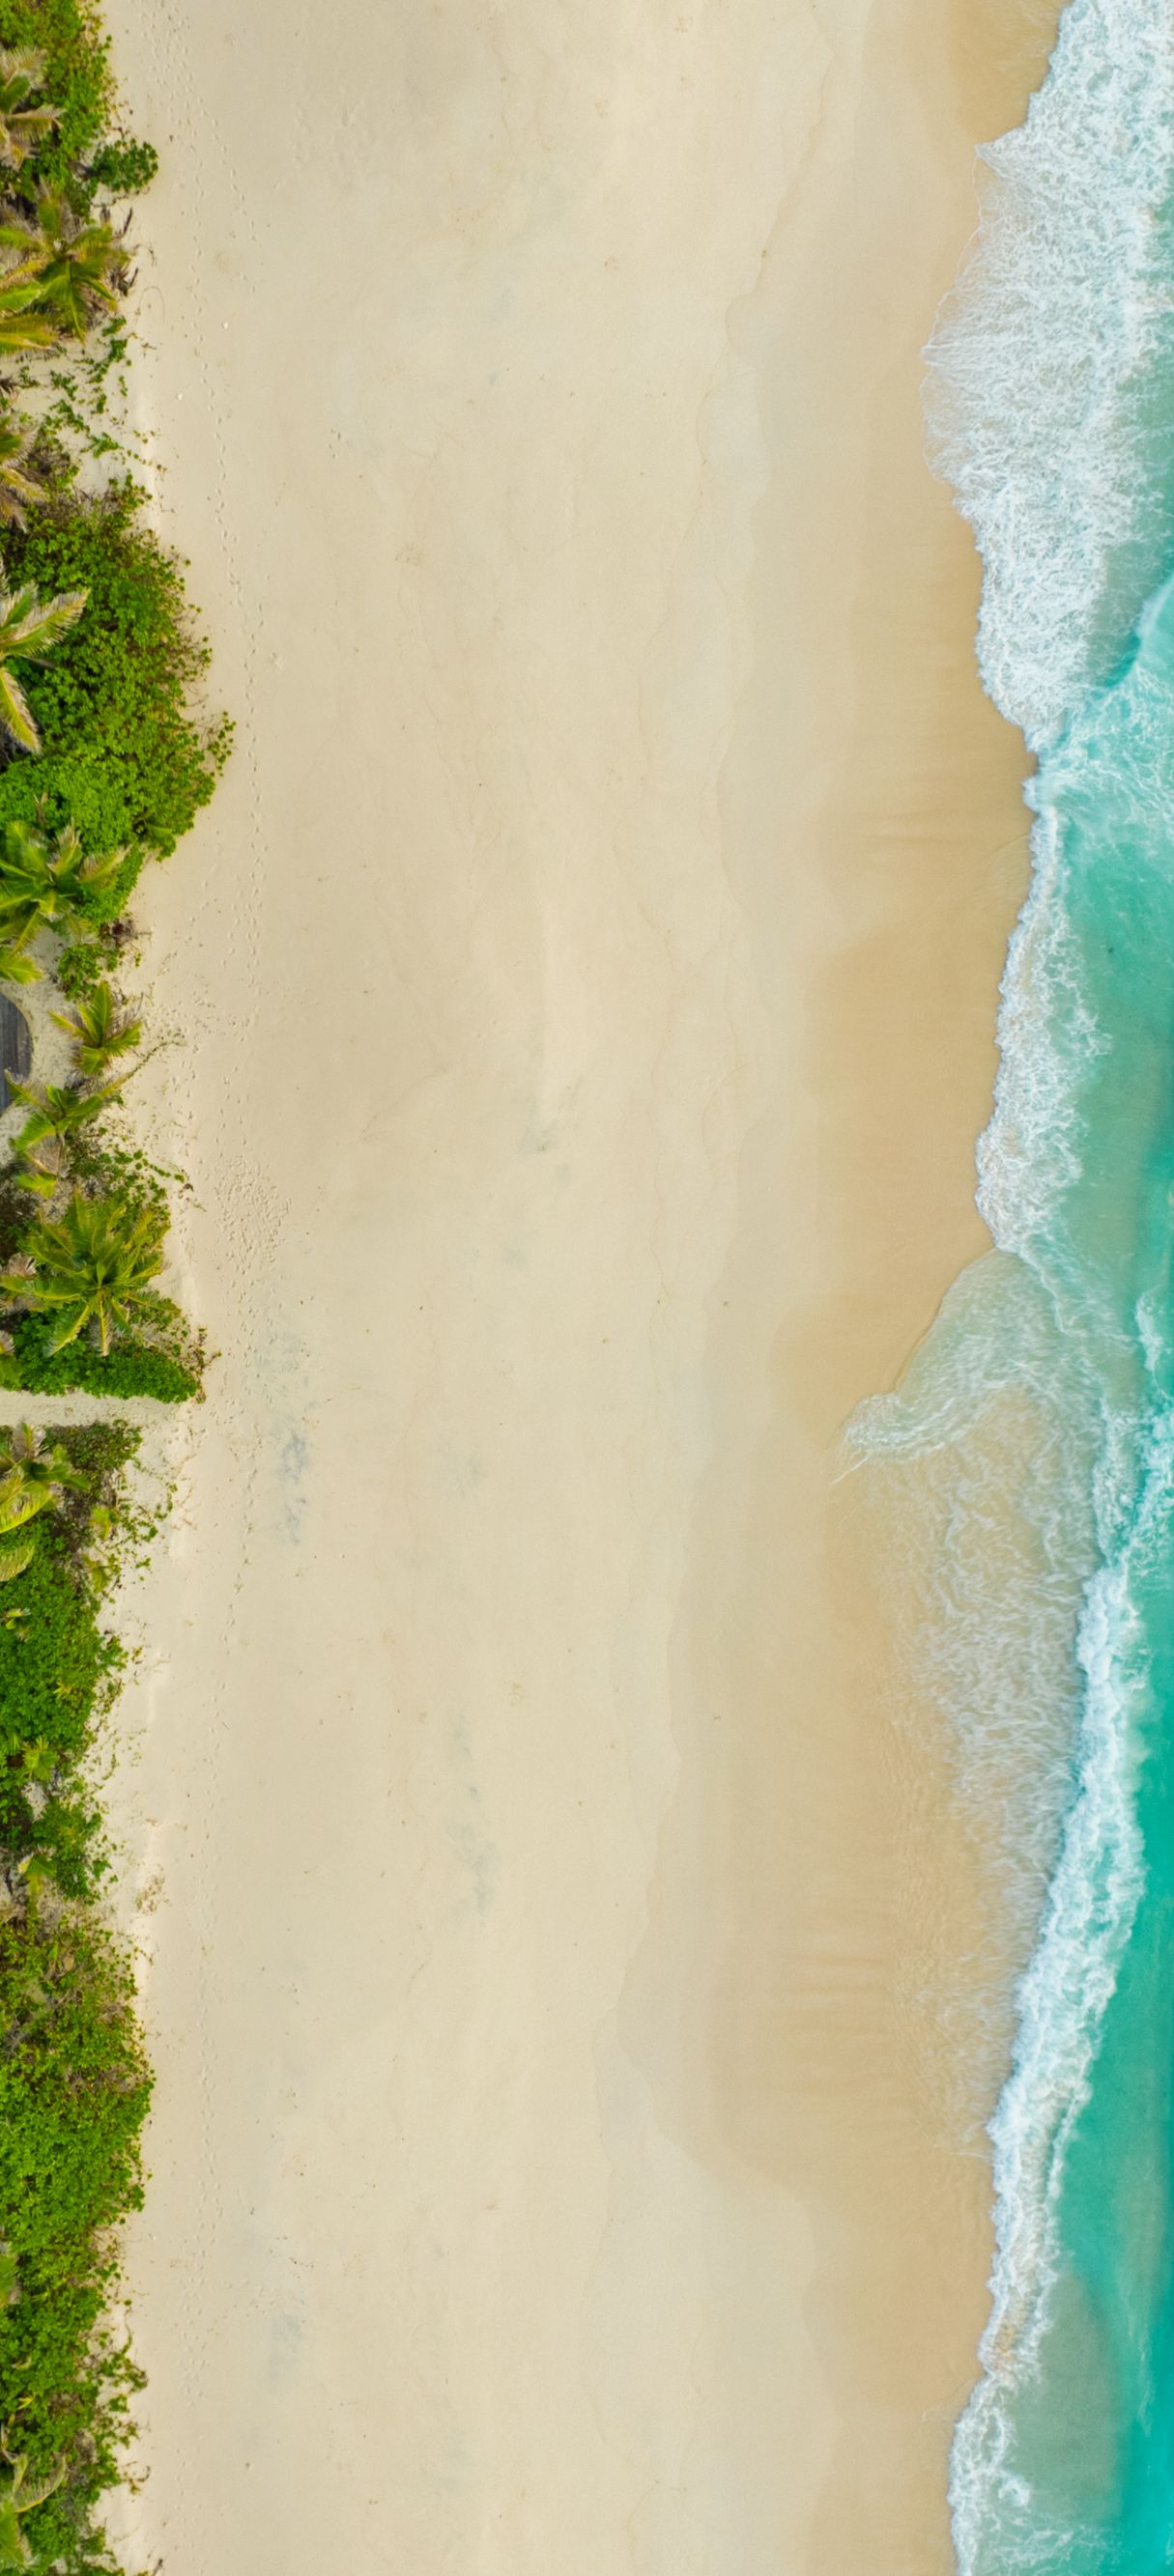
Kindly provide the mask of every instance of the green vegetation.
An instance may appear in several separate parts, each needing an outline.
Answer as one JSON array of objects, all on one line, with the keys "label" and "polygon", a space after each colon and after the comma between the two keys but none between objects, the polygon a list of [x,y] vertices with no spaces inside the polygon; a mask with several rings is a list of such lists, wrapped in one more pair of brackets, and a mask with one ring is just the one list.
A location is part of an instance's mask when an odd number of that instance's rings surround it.
[{"label": "green vegetation", "polygon": [[0,2480],[0,2569],[19,2569],[33,2565],[33,2553],[21,2528],[22,2517],[35,2510],[62,2484],[66,2472],[60,2463],[43,2477],[29,2477],[27,2454],[12,2454],[4,2445],[4,2457],[10,2464],[11,2473]]},{"label": "green vegetation", "polygon": [[13,1581],[26,1571],[36,1554],[38,1534],[35,1524],[41,1515],[60,1505],[68,1488],[80,1482],[63,1448],[49,1445],[31,1426],[22,1426],[0,1444],[0,1583]]},{"label": "green vegetation", "polygon": [[16,1321],[11,1333],[12,1351],[0,1355],[0,1385],[29,1392],[56,1394],[78,1389],[109,1398],[128,1399],[143,1397],[169,1404],[202,1400],[202,1351],[183,1330],[171,1340],[161,1336],[175,1312],[164,1299],[159,1299],[161,1338],[151,1341],[131,1335],[118,1343],[105,1358],[86,1343],[74,1343],[55,1355],[48,1352],[43,1328],[31,1317]]},{"label": "green vegetation", "polygon": [[115,198],[137,193],[149,186],[157,174],[159,165],[158,152],[150,143],[130,139],[105,144],[91,157],[86,174],[90,189],[102,189]]},{"label": "green vegetation", "polygon": [[38,754],[42,748],[40,734],[13,665],[44,661],[71,625],[75,624],[86,604],[87,594],[83,589],[42,600],[32,583],[24,583],[14,594],[0,588],[0,731],[27,752]]},{"label": "green vegetation", "polygon": [[12,2406],[7,2431],[40,2476],[63,2474],[63,2482],[30,2519],[27,2536],[40,2564],[80,2573],[114,2567],[95,2515],[103,2492],[114,2483],[140,2375],[106,2316],[119,2277],[110,2231],[142,2198],[139,2140],[151,2090],[135,2016],[132,1974],[123,1950],[93,1911],[47,1897],[27,1874],[0,1934],[0,2024],[7,2035],[0,2065],[0,2208],[4,2209],[11,2303],[0,2309],[0,2384]]},{"label": "green vegetation", "polygon": [[0,49],[0,166],[15,172],[45,144],[59,120],[58,108],[43,101],[35,103],[45,84],[47,57],[37,46],[26,46],[14,49]]},{"label": "green vegetation", "polygon": [[[194,703],[209,655],[187,607],[182,567],[146,522],[143,493],[129,477],[86,491],[75,458],[110,458],[106,379],[127,352],[120,307],[131,259],[111,201],[150,182],[154,149],[115,130],[106,41],[88,0],[0,0],[0,362],[13,361],[0,406],[0,984],[54,983],[59,1056],[8,1087],[23,1114],[0,1166],[0,1386],[177,1402],[200,1397],[204,1345],[159,1286],[174,1181],[110,1124],[142,1056],[143,1023],[119,980],[134,937],[125,906],[145,859],[167,857],[211,794],[231,742],[228,721],[204,722]],[[103,1908],[110,1865],[91,1763],[126,1661],[104,1605],[122,1569],[143,1560],[155,1528],[129,1482],[139,1435],[112,1416],[58,1432],[0,1427],[0,2569],[44,2568],[59,2576],[117,2576],[100,2521],[102,2495],[117,2481],[140,2376],[113,2310],[119,2290],[119,2223],[141,2200],[140,2138],[151,2086],[135,2011],[132,1960]],[[38,427],[11,407],[12,380],[41,390]],[[72,345],[74,375],[51,363]]]},{"label": "green vegetation", "polygon": [[[112,2567],[95,2515],[102,2492],[113,2482],[139,2375],[106,2315],[118,2279],[114,2226],[141,2198],[139,2138],[150,2089],[135,2017],[131,1963],[96,1902],[107,1866],[100,1817],[82,1766],[115,1694],[124,1651],[102,1625],[101,1603],[129,1554],[140,1561],[154,1525],[126,1488],[138,1436],[117,1422],[65,1430],[48,1442],[25,1430],[0,1436],[0,1491],[15,1476],[38,1497],[33,1561],[0,1595],[0,2227],[0,2386],[6,2451],[36,2562],[79,2572]],[[0,2569],[7,2563],[4,2506],[14,2501],[13,2482],[0,2482]]]},{"label": "green vegetation", "polygon": [[25,821],[15,818],[0,826],[0,934],[20,946],[41,926],[63,933],[87,929],[89,908],[102,902],[120,878],[126,853],[121,849],[86,857],[74,824],[66,824],[51,843],[47,835]]},{"label": "green vegetation", "polygon": [[114,106],[107,42],[86,0],[0,0],[0,43],[9,49],[38,48],[44,53],[44,78],[39,94],[56,108],[55,123],[40,142],[30,166],[37,179],[53,185],[84,183],[85,166],[101,156],[98,147],[112,119]]},{"label": "green vegetation", "polygon": [[124,1659],[122,1647],[100,1624],[100,1603],[128,1546],[138,1549],[147,1534],[147,1522],[128,1500],[124,1473],[137,1448],[137,1435],[122,1423],[114,1422],[71,1428],[55,1436],[37,1522],[35,1551],[26,1570],[5,1587],[0,1612],[0,1928],[8,1918],[5,1872],[24,1871],[33,1860],[51,1871],[60,1892],[73,1898],[92,1894],[104,1868],[97,1811],[79,1770],[98,1720],[109,1707]]},{"label": "green vegetation", "polygon": [[77,213],[66,191],[45,187],[38,191],[33,214],[0,226],[0,246],[15,251],[21,267],[10,274],[28,275],[28,308],[45,321],[52,336],[83,340],[93,323],[114,308],[129,265],[127,248],[109,221],[88,221]]},{"label": "green vegetation", "polygon": [[225,720],[204,728],[191,713],[188,694],[207,668],[208,651],[188,615],[181,568],[142,520],[143,492],[128,479],[98,497],[60,496],[8,539],[4,553],[10,579],[52,597],[86,591],[89,607],[43,669],[28,678],[27,697],[44,742],[38,762],[12,763],[0,773],[0,827],[12,817],[36,823],[40,805],[49,830],[73,823],[87,852],[100,854],[125,844],[128,852],[119,877],[86,904],[93,922],[110,921],[122,910],[146,853],[168,856],[212,794],[229,747],[231,729]]},{"label": "green vegetation", "polygon": [[0,525],[9,524],[24,528],[27,524],[27,507],[39,505],[47,496],[47,486],[30,461],[35,434],[30,423],[9,417],[0,424]]},{"label": "green vegetation", "polygon": [[167,1183],[178,1177],[102,1131],[101,1119],[126,1074],[105,1085],[10,1085],[30,1113],[18,1140],[19,1156],[0,1176],[0,1298],[8,1329],[0,1337],[0,1385],[51,1394],[79,1387],[108,1397],[147,1397],[166,1403],[201,1400],[204,1363],[203,1338],[192,1331],[178,1306],[155,1287],[169,1219]]},{"label": "green vegetation", "polygon": [[121,1008],[108,981],[100,980],[65,1013],[52,1013],[55,1025],[72,1038],[74,1070],[84,1083],[101,1078],[117,1059],[141,1045],[142,1024],[130,1010]]},{"label": "green vegetation", "polygon": [[118,1198],[87,1197],[75,1190],[60,1217],[40,1217],[25,1237],[25,1249],[0,1277],[0,1287],[10,1300],[52,1320],[45,1347],[50,1357],[73,1342],[88,1325],[102,1357],[108,1356],[116,1330],[133,1329],[149,1313],[154,1281],[163,1265],[163,1225],[153,1209],[134,1210]]}]

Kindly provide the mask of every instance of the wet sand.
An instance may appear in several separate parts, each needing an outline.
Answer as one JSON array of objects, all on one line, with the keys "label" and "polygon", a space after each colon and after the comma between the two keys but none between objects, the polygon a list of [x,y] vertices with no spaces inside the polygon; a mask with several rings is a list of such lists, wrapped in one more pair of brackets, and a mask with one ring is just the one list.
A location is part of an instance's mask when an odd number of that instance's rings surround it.
[{"label": "wet sand", "polygon": [[159,141],[164,176],[141,210],[141,411],[158,459],[161,520],[190,559],[240,746],[213,812],[143,898],[157,1011],[190,1040],[151,1068],[157,1129],[193,1175],[180,1244],[187,1292],[220,1351],[205,1410],[169,1432],[181,1498],[141,1612],[157,1653],[134,1698],[126,1803],[150,1904],[148,2008],[160,2072],[149,2206],[132,2244],[149,2477],[137,2525],[171,2576],[312,2576],[325,2564],[508,2576],[926,2576],[948,2565],[944,2451],[983,2315],[988,2180],[941,2076],[941,2012],[965,1985],[983,1891],[951,1809],[939,1734],[908,1702],[875,1545],[836,1470],[838,1425],[896,1370],[979,1242],[971,1157],[990,1094],[996,981],[1023,874],[1022,748],[981,698],[970,647],[978,579],[968,536],[922,462],[918,352],[975,217],[971,143],[1016,117],[1043,61],[1043,16],[907,0],[666,13],[441,10],[414,22],[341,0],[329,40],[265,0],[244,20],[220,0],[116,0],[109,14],[132,126]]},{"label": "wet sand", "polygon": [[[723,776],[723,816],[776,1049],[765,1109],[739,1159],[740,1220],[713,1317],[706,1378],[716,1403],[713,1459],[699,1493],[672,1667],[683,1786],[664,1838],[650,1937],[628,1988],[631,2044],[663,2067],[662,2117],[731,2187],[796,2191],[815,2228],[815,2272],[804,2306],[835,2445],[800,2559],[813,2576],[928,2576],[951,2565],[945,2495],[949,2432],[973,2378],[989,2260],[989,2174],[963,2052],[986,2037],[985,1976],[1001,1947],[994,1886],[954,1799],[939,1713],[918,1704],[906,1653],[919,1602],[867,1479],[843,1479],[840,1429],[860,1399],[893,1383],[951,1279],[988,1241],[973,1204],[973,1142],[989,1111],[997,982],[1026,876],[1023,743],[983,699],[972,659],[979,573],[969,534],[924,466],[919,348],[975,217],[968,139],[1015,120],[1046,59],[1046,24],[993,10],[963,30],[909,8],[875,11],[861,59],[850,185],[834,172],[792,212],[734,341],[758,364],[764,436],[778,467],[756,522],[756,669]],[[695,1946],[683,1971],[672,1952],[691,1913]],[[689,2049],[663,2046],[676,2009]]]}]

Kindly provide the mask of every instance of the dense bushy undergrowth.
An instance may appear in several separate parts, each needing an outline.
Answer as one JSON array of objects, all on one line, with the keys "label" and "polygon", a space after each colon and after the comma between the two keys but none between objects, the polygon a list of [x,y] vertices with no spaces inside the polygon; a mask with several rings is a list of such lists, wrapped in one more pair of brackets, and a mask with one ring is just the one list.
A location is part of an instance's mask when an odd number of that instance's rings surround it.
[{"label": "dense bushy undergrowth", "polygon": [[96,11],[83,0],[0,0],[0,46],[10,49],[39,47],[46,55],[44,90],[61,112],[57,127],[42,143],[29,166],[28,180],[68,186],[84,206],[99,189],[117,197],[134,193],[149,185],[159,166],[154,146],[110,131],[118,109],[109,61],[109,44]]},{"label": "dense bushy undergrowth", "polygon": [[52,184],[82,186],[115,112],[108,43],[95,12],[81,0],[0,0],[0,45],[9,49],[37,47],[46,53],[45,93],[60,110],[60,122],[36,152],[31,174]]},{"label": "dense bushy undergrowth", "polygon": [[[10,1313],[0,1355],[0,1387],[51,1395],[79,1389],[110,1399],[148,1398],[166,1404],[203,1400],[204,1343],[175,1302],[160,1292],[146,1291],[138,1300],[137,1329],[119,1331],[105,1353],[84,1333],[55,1351],[51,1346],[51,1322],[33,1313]],[[112,1146],[99,1131],[83,1130],[65,1157],[65,1180],[82,1188],[112,1193],[129,1212],[155,1209],[162,1224],[166,1220],[166,1183],[169,1177],[138,1150]],[[36,1220],[27,1194],[12,1177],[0,1177],[0,1262],[36,1244]]]},{"label": "dense bushy undergrowth", "polygon": [[123,1948],[92,1908],[57,1904],[34,1889],[20,1916],[0,1925],[0,2200],[4,2231],[0,2278],[8,2283],[8,2303],[0,2306],[0,2377],[9,2449],[26,2454],[34,2471],[64,2470],[63,2482],[25,2525],[38,2565],[69,2570],[69,2576],[115,2567],[99,2521],[101,2496],[116,2480],[139,2374],[110,2309],[118,2288],[117,2223],[141,2202],[140,2136],[151,2088],[134,2007],[133,1973]]},{"label": "dense bushy undergrowth", "polygon": [[202,1392],[199,1350],[186,1359],[164,1345],[131,1338],[120,1342],[105,1356],[83,1342],[55,1354],[46,1352],[44,1330],[33,1318],[20,1318],[13,1329],[14,1353],[0,1356],[0,1385],[24,1391],[54,1394],[79,1389],[107,1398],[132,1399],[143,1397],[169,1404],[199,1400]]},{"label": "dense bushy undergrowth", "polygon": [[139,2374],[107,2312],[117,2287],[116,2224],[140,2199],[139,2137],[151,2089],[136,2020],[131,1961],[95,1901],[107,1864],[98,1803],[84,1764],[124,1663],[123,1648],[102,1622],[101,1603],[128,1552],[140,1558],[153,1530],[149,1515],[131,1500],[125,1480],[138,1435],[115,1421],[57,1433],[72,1478],[55,1511],[41,1515],[34,1559],[20,1577],[0,1587],[0,2400],[9,2448],[27,2455],[34,2473],[63,2468],[62,2484],[28,2520],[39,2561],[79,2572],[112,2566],[94,2510],[115,2476]]},{"label": "dense bushy undergrowth", "polygon": [[91,909],[95,921],[114,918],[125,904],[146,854],[168,856],[210,797],[229,745],[228,725],[202,726],[191,713],[189,692],[205,670],[209,654],[188,615],[181,568],[142,518],[143,492],[128,478],[98,497],[64,496],[33,514],[27,531],[12,530],[3,550],[10,582],[33,581],[43,595],[87,589],[86,614],[24,684],[45,745],[38,761],[12,760],[0,774],[0,828],[11,815],[32,820],[40,803],[52,828],[73,821],[88,852],[129,845],[125,868]]},{"label": "dense bushy undergrowth", "polygon": [[[109,381],[128,347],[117,305],[130,269],[111,201],[149,183],[155,152],[118,130],[105,34],[89,0],[0,0],[0,49],[36,48],[32,96],[57,108],[56,124],[19,119],[20,99],[0,90],[0,113],[36,139],[0,166],[0,204],[32,240],[36,321],[24,341],[11,242],[0,268],[0,984],[27,984],[47,955],[71,1058],[65,1079],[47,1082],[37,1065],[19,1093],[25,1124],[0,1172],[0,1386],[176,1402],[200,1395],[203,1343],[159,1286],[171,1182],[111,1121],[142,1032],[119,979],[135,938],[124,909],[145,859],[167,857],[208,800],[229,746],[230,727],[196,712],[208,652],[187,607],[182,566],[156,537],[133,479],[110,479]],[[132,1957],[105,1909],[110,1867],[95,1776],[96,1747],[126,1660],[103,1606],[127,1560],[142,1561],[154,1527],[130,1488],[138,1434],[112,1416],[40,1439],[0,1430],[0,2442],[23,2464],[18,2542],[7,2467],[0,2471],[0,2565],[28,2562],[63,2576],[116,2576],[101,2520],[101,2496],[117,2481],[139,2379],[120,2312],[119,2223],[142,2199],[140,2139],[151,2087],[136,2014]],[[12,409],[12,385],[42,388],[37,424]],[[77,457],[104,460],[105,488],[87,490]],[[31,597],[38,636],[19,625]]]},{"label": "dense bushy undergrowth", "polygon": [[[125,1468],[139,1446],[136,1432],[113,1420],[72,1428],[54,1435],[80,1480],[37,1525],[37,1548],[24,1574],[0,1587],[0,1871],[35,1855],[52,1867],[58,1890],[74,1898],[91,1893],[103,1863],[94,1857],[99,1818],[90,1794],[80,1786],[79,1767],[89,1747],[95,1718],[105,1711],[125,1659],[118,1639],[101,1625],[101,1601],[125,1546],[145,1540],[146,1524],[126,1495]],[[29,1780],[41,1785],[30,1803]],[[0,1920],[5,1907],[0,1882]]]}]

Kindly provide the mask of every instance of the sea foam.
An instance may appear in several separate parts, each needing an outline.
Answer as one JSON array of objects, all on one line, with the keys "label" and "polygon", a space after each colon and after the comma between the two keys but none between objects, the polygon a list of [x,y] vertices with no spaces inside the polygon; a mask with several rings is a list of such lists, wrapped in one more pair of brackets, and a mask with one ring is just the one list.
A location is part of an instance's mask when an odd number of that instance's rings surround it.
[{"label": "sea foam", "polygon": [[1169,548],[1174,317],[1169,258],[1174,182],[1174,19],[1167,0],[1069,0],[1048,75],[1020,127],[984,149],[983,212],[972,250],[930,340],[927,400],[931,453],[976,533],[986,572],[979,633],[980,660],[988,693],[1036,749],[1055,738],[1087,683],[1109,668]]},{"label": "sea foam", "polygon": [[[1019,1991],[1016,2060],[990,2127],[994,2156],[996,2247],[990,2316],[979,2351],[983,2374],[956,2431],[951,2460],[950,2497],[959,2576],[1009,2576],[1009,2568],[1048,2563],[1060,2533],[1041,2530],[1030,2486],[1015,2467],[1014,2399],[1037,2369],[1059,2262],[1058,2211],[1067,2150],[1088,2094],[1099,2034],[1144,1887],[1144,1861],[1133,1791],[1134,1756],[1129,1707],[1137,1633],[1125,1560],[1092,1578],[1077,1652],[1085,1679],[1078,1794],[1068,1820],[1037,1947]],[[1167,1435],[1158,1477],[1168,1501],[1170,1445]],[[1014,2560],[1002,2555],[1013,2538]]]},{"label": "sea foam", "polygon": [[[1169,1723],[1152,1702],[1154,1651],[1167,1656],[1174,1529],[1174,1410],[1171,1406],[1169,1034],[1174,998],[1174,606],[1167,577],[1174,550],[1174,15],[1167,0],[1069,0],[1048,75],[1020,128],[987,149],[981,225],[928,348],[930,450],[974,528],[985,566],[978,650],[987,691],[1038,753],[1030,892],[1011,944],[1001,995],[996,1106],[978,1150],[978,1199],[998,1251],[958,1282],[897,1394],[860,1409],[849,1447],[902,1473],[955,1449],[931,1655],[949,1691],[964,1790],[1004,1776],[1016,1729],[1047,1742],[1047,1694],[1064,1651],[1070,1668],[1060,1794],[1021,1847],[1033,1864],[1052,1840],[1033,1950],[1017,1991],[1014,2059],[992,2120],[996,2249],[979,2382],[955,2432],[949,2486],[960,2576],[1139,2569],[1105,2490],[1106,2523],[1060,2476],[1066,2361],[1057,2369],[1057,2285],[1078,2278],[1065,2228],[1075,2139],[1087,2134],[1107,2020],[1148,1902],[1140,1780]],[[1037,1514],[1037,1591],[1017,1582],[997,1604],[981,1562],[1012,1491]],[[993,1421],[1013,1418],[1015,1390],[1032,1423],[1038,1467],[982,1489]],[[1118,2349],[1137,2358],[1152,2328],[1138,2307]],[[1126,2376],[1112,2398],[1124,2428],[1139,2421]],[[1111,2292],[1124,2314],[1135,2285],[1118,2280]]]}]

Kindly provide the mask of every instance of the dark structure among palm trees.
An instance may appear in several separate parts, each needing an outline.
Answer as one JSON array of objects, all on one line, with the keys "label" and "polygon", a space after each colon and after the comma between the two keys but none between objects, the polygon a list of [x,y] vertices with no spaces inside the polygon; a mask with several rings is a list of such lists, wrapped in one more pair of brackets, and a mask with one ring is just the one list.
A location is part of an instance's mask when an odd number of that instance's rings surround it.
[{"label": "dark structure among palm trees", "polygon": [[0,1112],[9,1106],[11,1097],[7,1076],[12,1075],[19,1081],[27,1081],[31,1069],[32,1051],[29,1027],[23,1015],[7,994],[0,993]]}]

